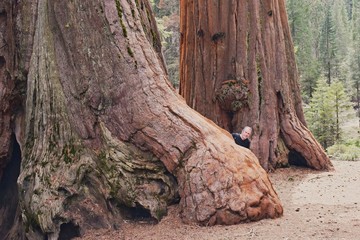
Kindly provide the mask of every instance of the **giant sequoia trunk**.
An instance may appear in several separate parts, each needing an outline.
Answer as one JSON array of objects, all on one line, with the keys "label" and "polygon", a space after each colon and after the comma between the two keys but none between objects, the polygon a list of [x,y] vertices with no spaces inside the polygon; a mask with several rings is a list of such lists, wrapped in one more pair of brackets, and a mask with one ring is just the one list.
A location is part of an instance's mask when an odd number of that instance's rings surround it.
[{"label": "giant sequoia trunk", "polygon": [[184,97],[189,105],[228,131],[240,131],[246,125],[253,127],[253,133],[251,149],[259,159],[262,166],[267,170],[290,163],[309,166],[316,169],[331,169],[332,165],[324,151],[306,127],[302,107],[293,47],[283,0],[232,0],[224,1],[202,0],[182,0],[181,5],[181,47],[180,92]]},{"label": "giant sequoia trunk", "polygon": [[181,217],[184,221],[208,225],[219,224],[232,224],[269,217],[279,217],[282,213],[280,202],[265,172],[252,152],[236,146],[228,133],[187,106],[185,102],[171,87],[167,79],[162,60],[158,35],[148,2],[143,0],[102,0],[80,1],[39,0],[17,1],[5,0],[0,3],[0,29],[2,45],[0,52],[0,178],[1,237],[12,239],[67,239],[80,235],[89,228],[121,228],[122,219],[132,210],[144,212],[159,220],[166,212],[167,206],[180,198]]}]

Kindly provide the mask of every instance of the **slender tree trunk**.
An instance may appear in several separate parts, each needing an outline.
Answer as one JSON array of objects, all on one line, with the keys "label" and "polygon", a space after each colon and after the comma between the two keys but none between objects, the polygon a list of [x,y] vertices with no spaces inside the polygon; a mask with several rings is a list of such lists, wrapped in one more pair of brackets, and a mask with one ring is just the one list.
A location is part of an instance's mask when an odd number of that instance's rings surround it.
[{"label": "slender tree trunk", "polygon": [[331,169],[332,165],[324,151],[306,127],[303,111],[294,52],[283,0],[258,1],[246,0],[230,0],[225,2],[206,0],[182,0],[181,5],[181,25],[180,92],[190,106],[212,120],[221,127],[231,132],[240,130],[247,125],[253,127],[253,133],[251,149],[259,159],[262,166],[267,170],[272,169],[279,165],[286,165],[290,162],[296,164],[304,164],[316,169]]},{"label": "slender tree trunk", "polygon": [[17,180],[19,188],[19,202],[14,196],[13,203],[5,200],[0,206],[1,210],[14,205],[2,219],[12,216],[13,226],[11,232],[1,224],[0,229],[8,239],[62,239],[79,236],[89,228],[121,228],[124,210],[142,211],[159,220],[166,214],[167,206],[180,198],[181,217],[184,221],[207,225],[220,224],[232,224],[269,217],[273,218],[282,215],[282,206],[265,172],[252,152],[237,147],[228,133],[190,108],[171,86],[164,70],[159,38],[148,1],[111,0],[75,1],[41,0],[17,1],[8,0],[1,3],[2,10],[0,17],[6,21],[1,27],[1,34],[7,38],[8,45],[1,49],[0,60],[1,125],[0,160],[1,172],[17,159],[21,158],[20,176]]}]

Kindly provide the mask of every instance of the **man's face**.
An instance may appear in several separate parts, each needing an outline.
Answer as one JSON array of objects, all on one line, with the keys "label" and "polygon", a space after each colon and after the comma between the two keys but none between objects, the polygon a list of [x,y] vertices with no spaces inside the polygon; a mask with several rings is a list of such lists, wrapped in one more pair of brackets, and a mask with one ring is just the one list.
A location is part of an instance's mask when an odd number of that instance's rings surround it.
[{"label": "man's face", "polygon": [[245,139],[249,138],[249,137],[251,134],[251,129],[245,128],[242,132],[242,137]]}]

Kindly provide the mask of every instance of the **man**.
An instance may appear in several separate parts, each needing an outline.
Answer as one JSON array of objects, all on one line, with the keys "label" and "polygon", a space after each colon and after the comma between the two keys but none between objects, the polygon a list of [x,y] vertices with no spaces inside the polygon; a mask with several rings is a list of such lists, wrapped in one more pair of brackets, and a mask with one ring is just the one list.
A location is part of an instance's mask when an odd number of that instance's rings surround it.
[{"label": "man", "polygon": [[232,135],[235,141],[235,143],[246,148],[250,148],[250,142],[249,138],[252,132],[252,129],[248,126],[244,127],[244,128],[240,134],[236,133],[232,133]]}]

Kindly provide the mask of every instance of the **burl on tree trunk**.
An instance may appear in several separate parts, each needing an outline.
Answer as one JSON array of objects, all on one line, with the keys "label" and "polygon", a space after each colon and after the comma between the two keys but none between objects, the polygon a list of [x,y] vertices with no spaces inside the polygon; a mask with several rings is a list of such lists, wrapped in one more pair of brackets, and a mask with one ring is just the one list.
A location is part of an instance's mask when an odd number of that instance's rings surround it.
[{"label": "burl on tree trunk", "polygon": [[255,1],[251,0],[239,1],[235,0],[221,1],[204,0],[204,1],[182,0],[181,5],[181,13],[180,92],[190,106],[223,128],[231,132],[241,131],[244,126],[251,126],[253,130],[251,149],[259,159],[262,166],[267,170],[290,164],[304,165],[321,170],[332,170],[332,164],[321,146],[306,127],[301,101],[300,91],[292,41],[288,24],[284,0],[265,0]]},{"label": "burl on tree trunk", "polygon": [[185,222],[192,222],[206,225],[221,224],[231,224],[281,216],[283,209],[267,175],[252,152],[237,146],[228,133],[187,106],[184,100],[176,93],[167,80],[161,55],[158,34],[148,1],[142,0],[131,1],[125,0],[61,1],[47,0],[9,1],[1,2],[1,18],[6,24],[1,26],[1,32],[8,44],[0,49],[1,125],[0,160],[1,172],[13,161],[22,162],[18,181],[19,195],[14,196],[13,201],[2,201],[0,205],[1,210],[11,205],[13,210],[3,216],[1,220],[12,218],[13,227],[0,225],[1,230],[7,238],[53,239],[79,236],[89,228],[117,228],[126,214],[126,210],[143,210],[158,220],[166,213],[167,206],[180,198],[181,216]]}]

